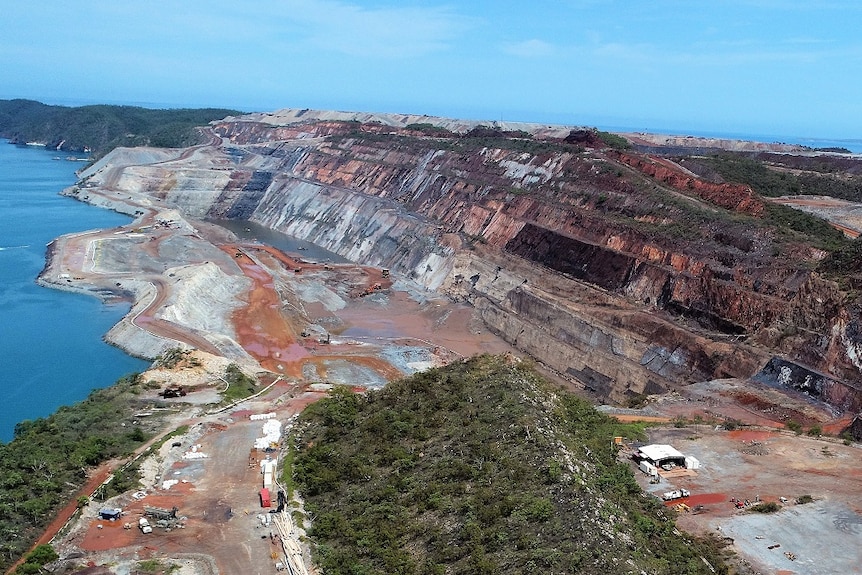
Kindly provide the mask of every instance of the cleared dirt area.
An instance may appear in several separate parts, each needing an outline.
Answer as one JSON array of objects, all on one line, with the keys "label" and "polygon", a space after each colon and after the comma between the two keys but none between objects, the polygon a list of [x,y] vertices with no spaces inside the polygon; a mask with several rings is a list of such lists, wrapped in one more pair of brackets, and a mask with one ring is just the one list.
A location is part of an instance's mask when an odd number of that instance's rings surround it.
[{"label": "cleared dirt area", "polygon": [[855,239],[862,233],[862,204],[825,196],[788,196],[774,199],[773,201],[807,212],[827,220],[832,226],[841,231],[848,237]]},{"label": "cleared dirt area", "polygon": [[[739,557],[742,573],[812,574],[859,573],[862,562],[862,504],[858,501],[862,488],[862,469],[859,464],[862,453],[858,444],[847,444],[833,437],[816,438],[785,429],[788,420],[805,422],[804,430],[815,424],[838,429],[848,423],[807,398],[749,384],[743,394],[739,382],[727,380],[694,385],[689,392],[651,404],[643,411],[652,418],[667,417],[676,423],[650,428],[649,443],[668,444],[700,462],[699,470],[664,476],[660,483],[653,483],[631,463],[639,482],[645,490],[658,496],[674,489],[688,489],[692,496],[666,503],[671,508],[682,502],[691,509],[677,512],[678,525],[687,531],[724,537]],[[757,502],[774,502],[781,508],[775,513],[759,513],[752,510]],[[622,416],[631,421],[639,418],[630,411]],[[731,419],[733,431],[727,431],[724,423]]]},{"label": "cleared dirt area", "polygon": [[[857,497],[862,489],[862,474],[858,467],[860,448],[777,431],[725,431],[702,425],[697,427],[656,429],[651,434],[651,442],[672,444],[685,454],[696,457],[702,463],[696,474],[664,479],[658,484],[650,484],[642,473],[636,472],[645,489],[658,495],[672,489],[687,488],[693,495],[672,503],[686,503],[692,510],[678,513],[678,525],[691,532],[712,533],[731,538],[733,547],[755,572],[811,574],[856,573],[862,563],[862,510]],[[751,510],[757,501],[778,503],[782,509],[774,513],[758,513]],[[814,501],[804,504],[796,503],[799,497],[810,495]],[[743,508],[737,508],[733,499],[743,501]]]},{"label": "cleared dirt area", "polygon": [[[270,413],[286,424],[311,401],[321,397],[322,393],[301,391],[294,386],[282,383],[272,387],[267,394],[221,414],[206,415],[190,420],[188,432],[167,442],[142,465],[143,483],[138,490],[121,495],[107,501],[93,501],[70,530],[54,539],[54,544],[66,562],[74,564],[90,563],[108,568],[107,573],[127,573],[129,566],[146,559],[158,559],[164,566],[184,564],[189,573],[271,573],[283,556],[280,537],[274,525],[265,521],[271,508],[262,508],[259,493],[263,483],[259,460],[279,457],[281,445],[268,452],[254,448],[255,440],[263,435],[264,420],[251,420],[253,414]],[[137,527],[146,507],[177,508],[178,522],[167,528],[159,527],[154,519],[153,533],[145,533]],[[115,521],[100,519],[97,512],[105,506],[123,509],[123,516]]]}]

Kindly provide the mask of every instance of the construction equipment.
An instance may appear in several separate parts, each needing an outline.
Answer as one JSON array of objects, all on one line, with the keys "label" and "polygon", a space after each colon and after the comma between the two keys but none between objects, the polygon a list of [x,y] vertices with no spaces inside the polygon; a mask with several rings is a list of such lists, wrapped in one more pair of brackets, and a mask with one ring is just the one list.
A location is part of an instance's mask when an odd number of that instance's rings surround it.
[{"label": "construction equipment", "polygon": [[171,510],[157,507],[144,506],[144,512],[146,516],[159,520],[176,520],[179,509],[175,505]]},{"label": "construction equipment", "polygon": [[158,394],[164,398],[174,398],[179,397],[186,396],[187,393],[182,386],[178,386],[174,387],[169,387],[158,393]]}]

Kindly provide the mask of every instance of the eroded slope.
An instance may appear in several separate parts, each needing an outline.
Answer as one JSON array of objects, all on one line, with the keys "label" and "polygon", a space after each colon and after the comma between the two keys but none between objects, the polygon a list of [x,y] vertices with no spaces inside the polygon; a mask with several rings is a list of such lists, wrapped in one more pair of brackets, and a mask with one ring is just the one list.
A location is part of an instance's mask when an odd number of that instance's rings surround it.
[{"label": "eroded slope", "polygon": [[800,234],[783,229],[751,188],[710,183],[670,161],[609,149],[597,132],[573,132],[567,137],[541,129],[532,134],[519,128],[430,123],[381,117],[367,123],[340,117],[307,120],[299,111],[231,119],[212,126],[221,143],[171,160],[124,168],[120,173],[92,172],[83,186],[110,186],[118,192],[141,192],[196,217],[247,219],[322,246],[361,264],[383,267],[477,307],[488,327],[581,386],[620,403],[638,394],[659,392],[710,377],[751,377],[777,353],[788,359],[792,377],[819,381],[816,387],[850,389],[860,373],[857,309],[846,305],[846,294],[815,270],[828,253]]}]

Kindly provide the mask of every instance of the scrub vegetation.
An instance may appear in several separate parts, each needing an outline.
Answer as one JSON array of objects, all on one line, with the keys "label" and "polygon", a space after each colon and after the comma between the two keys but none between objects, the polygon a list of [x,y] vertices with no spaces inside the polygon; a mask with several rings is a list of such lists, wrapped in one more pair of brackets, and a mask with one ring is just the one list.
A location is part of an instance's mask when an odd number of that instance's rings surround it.
[{"label": "scrub vegetation", "polygon": [[228,404],[243,399],[252,395],[257,391],[256,380],[242,372],[240,368],[235,364],[229,364],[225,371],[224,381],[227,383],[226,388],[222,393],[223,403]]},{"label": "scrub vegetation", "polygon": [[335,388],[330,397],[304,410],[295,438],[294,475],[313,523],[311,530],[317,564],[326,574],[373,574],[640,573],[712,573],[728,572],[713,542],[679,534],[669,513],[656,499],[641,492],[628,465],[618,461],[613,436],[642,437],[642,427],[619,423],[595,410],[588,402],[552,387],[530,367],[501,357],[482,356],[421,373],[361,396],[345,388]]},{"label": "scrub vegetation", "polygon": [[[827,196],[857,202],[862,201],[862,180],[859,176],[841,177],[811,169],[806,171],[783,169],[776,169],[765,162],[742,154],[723,153],[704,159],[687,159],[686,166],[707,177],[714,177],[729,182],[749,185],[759,195],[769,198],[798,195]],[[769,203],[765,217],[766,221],[788,234],[795,235],[800,239],[829,252],[845,249],[850,242],[841,233],[821,218],[781,204]],[[814,165],[808,168],[818,168]]]},{"label": "scrub vegetation", "polygon": [[[16,425],[13,440],[0,446],[0,569],[5,570],[28,549],[62,507],[71,500],[95,467],[108,460],[129,455],[150,437],[150,432],[133,423],[133,415],[139,407],[133,399],[141,383],[136,374],[120,379],[113,387],[93,391],[85,400],[74,405],[61,407],[50,417],[24,421]],[[115,476],[116,487],[122,489],[126,475]],[[137,484],[137,473],[133,470],[127,474]]]}]

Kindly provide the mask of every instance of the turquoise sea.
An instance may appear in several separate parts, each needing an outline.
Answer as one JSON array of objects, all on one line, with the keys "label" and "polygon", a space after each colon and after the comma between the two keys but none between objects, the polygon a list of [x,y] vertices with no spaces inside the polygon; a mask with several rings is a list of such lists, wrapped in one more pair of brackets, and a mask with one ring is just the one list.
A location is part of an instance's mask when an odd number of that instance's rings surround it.
[{"label": "turquoise sea", "polygon": [[56,159],[58,152],[34,147],[18,147],[0,139],[0,365],[0,442],[11,440],[16,422],[50,415],[59,407],[84,399],[92,389],[110,385],[122,376],[147,369],[148,363],[130,356],[103,341],[102,337],[128,310],[128,304],[104,304],[94,297],[39,287],[34,281],[45,264],[46,244],[60,235],[92,229],[113,227],[130,221],[127,216],[81,203],[57,194],[76,181],[75,173],[84,163]]}]

